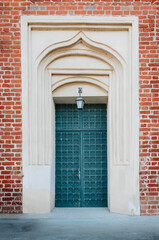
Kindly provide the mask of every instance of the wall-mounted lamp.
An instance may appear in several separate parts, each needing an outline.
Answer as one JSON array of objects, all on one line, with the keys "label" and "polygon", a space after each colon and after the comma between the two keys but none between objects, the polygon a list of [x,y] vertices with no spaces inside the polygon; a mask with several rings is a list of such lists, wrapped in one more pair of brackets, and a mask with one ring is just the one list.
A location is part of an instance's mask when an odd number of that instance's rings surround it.
[{"label": "wall-mounted lamp", "polygon": [[76,99],[77,108],[78,110],[82,110],[84,106],[84,101],[82,97],[81,98],[82,88],[78,88],[79,97]]}]

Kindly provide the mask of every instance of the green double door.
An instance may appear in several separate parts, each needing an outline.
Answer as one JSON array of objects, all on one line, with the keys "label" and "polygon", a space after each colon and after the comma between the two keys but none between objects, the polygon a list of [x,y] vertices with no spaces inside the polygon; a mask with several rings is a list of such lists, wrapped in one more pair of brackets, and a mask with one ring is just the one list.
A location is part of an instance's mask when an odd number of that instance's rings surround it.
[{"label": "green double door", "polygon": [[76,105],[68,104],[57,104],[56,107],[56,170],[55,203],[56,207],[107,207],[107,144],[106,105],[104,104],[91,104],[85,105],[83,110],[77,110]]}]

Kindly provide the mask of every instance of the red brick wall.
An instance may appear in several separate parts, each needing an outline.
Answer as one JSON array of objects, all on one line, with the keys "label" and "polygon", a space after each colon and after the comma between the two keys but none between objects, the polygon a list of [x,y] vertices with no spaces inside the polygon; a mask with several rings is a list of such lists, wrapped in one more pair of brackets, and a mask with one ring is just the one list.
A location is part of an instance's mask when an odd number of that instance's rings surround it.
[{"label": "red brick wall", "polygon": [[4,128],[0,128],[0,213],[22,213],[22,166],[21,149],[22,140],[21,142],[22,133],[21,128],[22,124],[21,117],[21,72],[20,15],[88,15],[119,16],[125,16],[134,15],[139,17],[139,50],[140,72],[140,128],[140,178],[141,214],[159,214],[159,75],[159,1],[151,0],[74,0],[4,0],[0,2],[0,36],[1,34],[0,44],[0,126]]}]

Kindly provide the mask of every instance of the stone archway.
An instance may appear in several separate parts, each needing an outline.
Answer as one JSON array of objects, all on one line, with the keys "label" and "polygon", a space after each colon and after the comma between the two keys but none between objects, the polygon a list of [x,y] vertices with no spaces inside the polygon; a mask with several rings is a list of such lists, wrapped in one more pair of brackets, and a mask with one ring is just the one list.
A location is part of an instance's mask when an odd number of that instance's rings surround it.
[{"label": "stone archway", "polygon": [[[36,22],[25,27],[30,28],[30,43],[28,43],[30,54],[28,57],[28,64],[29,72],[26,96],[25,93],[26,89],[23,83],[23,111],[25,106],[29,112],[23,112],[23,123],[27,128],[23,129],[23,149],[24,179],[23,200],[24,212],[43,212],[50,211],[54,206],[55,193],[54,190],[55,134],[54,123],[54,103],[57,99],[73,99],[77,96],[73,91],[70,95],[67,86],[76,84],[87,85],[85,96],[93,101],[105,101],[108,97],[108,136],[109,186],[109,202],[108,206],[111,211],[128,214],[139,214],[138,163],[138,106],[136,89],[137,79],[138,75],[132,71],[132,67],[135,66],[135,57],[130,49],[137,50],[134,43],[136,38],[130,40],[127,49],[121,45],[127,56],[123,57],[121,53],[108,44],[103,44],[103,39],[109,38],[113,43],[112,33],[116,27],[121,35],[123,30],[118,21],[118,25],[111,23],[105,23],[105,31],[100,23],[93,23],[93,21],[85,20],[88,25],[86,30],[82,20],[76,25],[69,22],[65,28],[61,22],[61,30],[58,22],[58,40],[54,39],[53,43],[44,45],[42,40],[39,46],[40,50],[32,47],[38,36],[34,36],[36,30]],[[132,35],[132,30],[136,25],[135,19],[127,21],[125,25],[125,31],[131,33],[125,36],[127,41]],[[47,31],[47,35],[51,42],[52,35],[51,31]],[[89,92],[89,88],[95,87],[92,91],[92,96]],[[97,28],[99,37],[94,30],[96,27]],[[42,25],[45,31],[47,26]],[[27,76],[24,74],[23,82]],[[56,25],[56,22],[52,21],[51,23]],[[22,29],[26,31],[22,24]],[[112,28],[108,31],[111,24]],[[54,95],[56,91],[56,99]],[[63,29],[66,29],[65,34]]]}]

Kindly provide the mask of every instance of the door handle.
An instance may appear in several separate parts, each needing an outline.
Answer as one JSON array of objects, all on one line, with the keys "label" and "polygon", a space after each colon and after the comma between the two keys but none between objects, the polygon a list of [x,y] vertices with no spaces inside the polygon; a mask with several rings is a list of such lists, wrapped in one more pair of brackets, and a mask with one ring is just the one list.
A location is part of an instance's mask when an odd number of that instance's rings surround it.
[{"label": "door handle", "polygon": [[80,180],[80,171],[79,169],[77,174],[73,174],[74,177],[78,177]]}]

